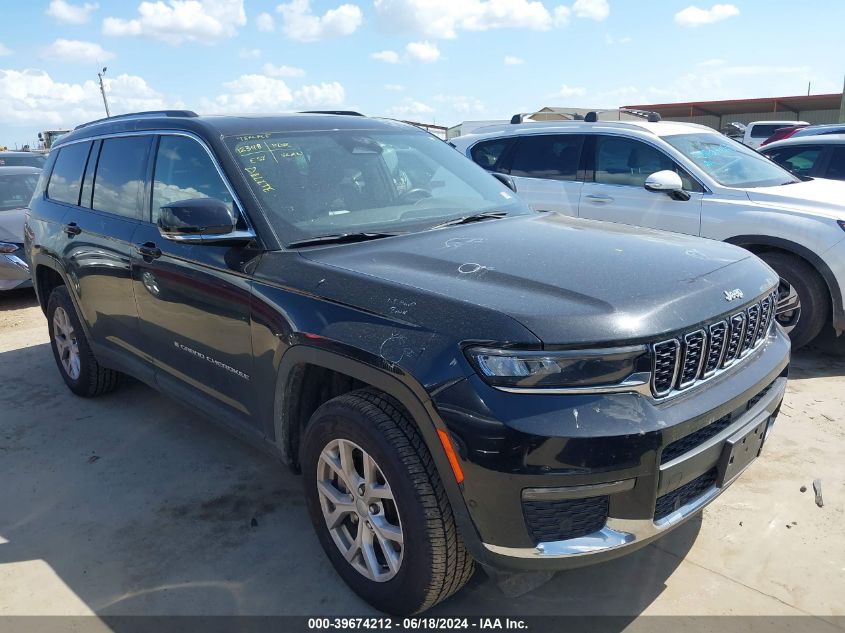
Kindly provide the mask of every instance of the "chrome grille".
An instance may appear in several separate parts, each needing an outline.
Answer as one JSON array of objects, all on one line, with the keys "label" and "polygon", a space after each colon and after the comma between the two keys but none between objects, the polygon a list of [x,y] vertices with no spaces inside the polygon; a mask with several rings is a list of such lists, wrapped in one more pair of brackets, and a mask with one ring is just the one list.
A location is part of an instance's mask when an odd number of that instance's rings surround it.
[{"label": "chrome grille", "polygon": [[679,383],[679,387],[683,389],[689,386],[698,378],[701,371],[701,363],[703,359],[706,336],[703,330],[684,335],[683,355]]},{"label": "chrome grille", "polygon": [[668,394],[673,388],[678,365],[680,343],[674,339],[653,345],[653,364],[652,387],[654,395],[659,396]]},{"label": "chrome grille", "polygon": [[772,325],[777,298],[776,291],[757,302],[723,320],[709,324],[706,328],[680,334],[676,337],[652,345],[653,368],[652,375],[652,392],[655,397],[665,397],[673,392],[687,389],[745,357],[765,339]]},{"label": "chrome grille", "polygon": [[709,344],[703,374],[704,377],[711,375],[720,367],[722,361],[723,353],[726,347],[728,327],[727,322],[721,321],[714,324],[709,327]]}]

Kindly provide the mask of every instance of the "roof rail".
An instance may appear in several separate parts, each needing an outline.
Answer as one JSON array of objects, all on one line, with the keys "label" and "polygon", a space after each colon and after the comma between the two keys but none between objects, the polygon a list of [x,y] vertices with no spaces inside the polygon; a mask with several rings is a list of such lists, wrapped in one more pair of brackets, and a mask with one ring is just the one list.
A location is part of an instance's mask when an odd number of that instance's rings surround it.
[{"label": "roof rail", "polygon": [[305,114],[325,114],[334,115],[351,116],[355,116],[364,117],[365,115],[356,111],[346,110],[314,110],[310,111],[302,111],[298,113]]},{"label": "roof rail", "polygon": [[653,123],[662,121],[661,115],[657,112],[633,109],[621,108],[618,111],[642,118],[644,118],[649,122]]},{"label": "roof rail", "polygon": [[75,127],[74,130],[83,128],[100,123],[114,121],[129,119],[159,117],[198,117],[198,113],[188,110],[159,110],[155,111],[146,111],[122,114],[86,122]]}]

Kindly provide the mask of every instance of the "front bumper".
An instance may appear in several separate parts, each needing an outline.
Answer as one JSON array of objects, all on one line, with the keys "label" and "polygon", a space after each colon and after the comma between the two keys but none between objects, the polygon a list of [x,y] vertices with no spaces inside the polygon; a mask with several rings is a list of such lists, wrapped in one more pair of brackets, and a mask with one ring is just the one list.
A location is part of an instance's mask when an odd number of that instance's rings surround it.
[{"label": "front bumper", "polygon": [[525,396],[502,393],[487,387],[481,380],[472,378],[435,395],[435,403],[461,455],[464,473],[463,496],[477,534],[463,536],[472,554],[482,563],[504,570],[551,570],[575,567],[610,559],[649,543],[698,513],[732,483],[738,472],[725,472],[725,445],[748,432],[759,431],[761,442],[775,421],[785,390],[790,343],[779,327],[739,368],[665,402],[655,402],[637,394],[611,394],[583,396]]},{"label": "front bumper", "polygon": [[10,290],[31,285],[30,271],[23,245],[20,245],[18,249],[10,253],[0,253],[0,291]]}]

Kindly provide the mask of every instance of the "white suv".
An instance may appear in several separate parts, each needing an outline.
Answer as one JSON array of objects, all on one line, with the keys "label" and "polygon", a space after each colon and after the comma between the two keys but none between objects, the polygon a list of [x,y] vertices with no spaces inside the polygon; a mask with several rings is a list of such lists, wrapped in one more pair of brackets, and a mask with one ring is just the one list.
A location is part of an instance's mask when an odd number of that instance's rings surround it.
[{"label": "white suv", "polygon": [[[845,287],[845,182],[799,179],[758,153],[704,126],[671,122],[645,122],[572,121],[491,126],[451,140],[453,146],[490,171],[513,184],[515,191],[536,210],[655,228],[701,236],[741,245],[765,260],[784,279],[777,318],[790,334],[796,348],[814,339],[830,316],[838,335],[845,329],[843,294]],[[690,257],[701,256],[692,250]]]}]

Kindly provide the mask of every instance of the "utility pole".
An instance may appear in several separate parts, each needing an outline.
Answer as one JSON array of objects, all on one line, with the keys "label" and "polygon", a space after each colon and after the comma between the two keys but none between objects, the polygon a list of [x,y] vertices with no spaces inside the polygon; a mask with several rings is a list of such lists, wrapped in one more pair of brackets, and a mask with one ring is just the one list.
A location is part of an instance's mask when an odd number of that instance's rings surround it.
[{"label": "utility pole", "polygon": [[98,73],[99,83],[100,88],[107,117],[110,117],[110,112],[104,85],[103,78],[107,70],[107,67],[103,67],[102,71]]}]

